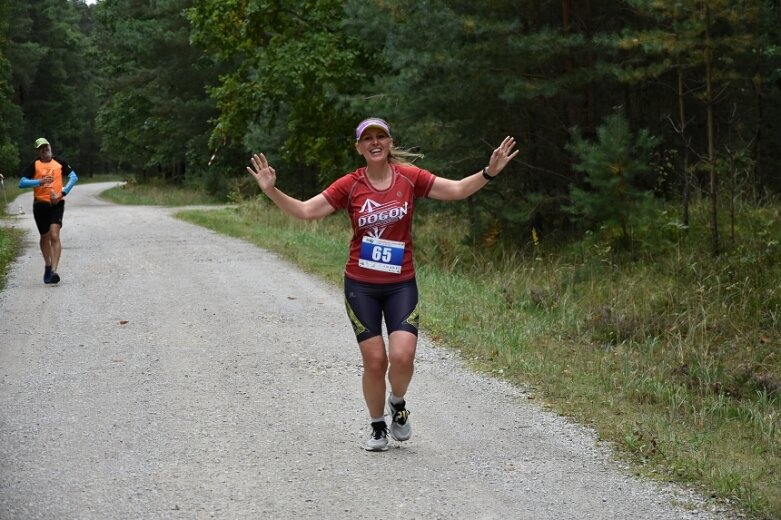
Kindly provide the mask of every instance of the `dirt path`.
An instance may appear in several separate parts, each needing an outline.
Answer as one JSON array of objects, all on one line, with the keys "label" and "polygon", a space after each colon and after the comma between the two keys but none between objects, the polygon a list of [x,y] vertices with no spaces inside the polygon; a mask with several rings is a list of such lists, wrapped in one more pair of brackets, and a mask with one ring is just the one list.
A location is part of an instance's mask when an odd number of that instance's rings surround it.
[{"label": "dirt path", "polygon": [[0,519],[300,518],[637,519],[731,518],[727,513],[717,513],[691,493],[635,479],[596,444],[593,434],[531,403],[523,390],[470,373],[451,352],[422,339],[416,376],[408,398],[415,434],[410,441],[381,454],[362,451],[368,419],[360,393],[360,363],[339,290],[301,272],[274,254],[172,218],[167,208],[114,206],[95,197],[107,184],[79,185],[69,197],[63,230],[62,283],[46,287],[28,197],[22,201],[26,213],[10,223],[29,231],[23,256],[10,269],[7,288],[0,296]]}]

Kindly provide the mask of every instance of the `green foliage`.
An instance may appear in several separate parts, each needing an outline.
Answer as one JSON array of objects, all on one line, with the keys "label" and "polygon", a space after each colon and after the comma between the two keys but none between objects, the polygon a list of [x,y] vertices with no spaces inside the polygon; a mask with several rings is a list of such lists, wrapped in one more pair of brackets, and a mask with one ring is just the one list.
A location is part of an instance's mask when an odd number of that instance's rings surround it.
[{"label": "green foliage", "polygon": [[363,52],[362,42],[342,26],[345,15],[343,2],[339,0],[264,2],[247,2],[215,0],[200,0],[187,12],[193,27],[193,41],[213,53],[217,59],[234,65],[234,70],[222,77],[220,85],[211,90],[221,111],[211,143],[240,142],[249,150],[266,152],[273,148],[285,163],[279,170],[300,169],[309,174],[295,191],[299,193],[314,191],[341,173],[349,157],[354,125],[359,116],[345,109],[343,96],[365,81],[371,61]]},{"label": "green foliage", "polygon": [[[695,160],[705,164],[709,161],[708,126],[705,110],[708,105],[715,111],[716,120],[730,128],[716,137],[714,153],[727,157],[744,146],[762,154],[761,163],[777,169],[781,157],[767,138],[779,108],[778,98],[780,85],[777,80],[781,57],[778,52],[779,30],[779,7],[760,0],[725,0],[698,2],[627,0],[627,4],[636,20],[617,33],[604,35],[601,41],[604,50],[603,65],[622,83],[641,89],[657,83],[658,101],[644,96],[648,113],[669,115],[667,128],[659,129],[672,134],[668,142],[674,143]],[[757,183],[763,182],[760,175],[749,178],[748,192],[756,193]],[[683,164],[678,163],[679,176],[670,178],[674,181],[684,180]],[[642,107],[631,107],[633,120],[642,112]],[[704,189],[705,180],[695,176],[685,181],[701,182]],[[669,95],[678,92],[679,99]]]},{"label": "green foliage", "polygon": [[[781,118],[781,28],[778,5],[764,0],[725,0],[697,2],[635,0],[583,2],[454,0],[163,0],[152,2],[105,0],[89,6],[78,0],[41,0],[34,3],[1,1],[0,12],[7,13],[8,41],[0,44],[0,168],[15,168],[32,157],[28,142],[43,133],[81,174],[100,168],[133,172],[139,179],[160,178],[182,185],[201,185],[219,196],[247,197],[257,192],[243,169],[251,152],[266,152],[279,172],[279,187],[297,196],[308,197],[362,161],[352,147],[355,122],[370,114],[390,119],[397,144],[426,154],[418,165],[454,180],[482,169],[493,148],[506,134],[517,137],[521,153],[499,180],[461,204],[436,206],[438,210],[469,215],[468,243],[502,243],[526,248],[532,226],[547,237],[567,235],[573,225],[564,212],[572,184],[585,188],[567,147],[572,126],[591,140],[600,121],[620,106],[634,128],[650,128],[670,157],[665,176],[636,185],[686,205],[709,192],[713,176],[716,196],[729,189],[729,201],[758,200],[781,189],[781,148],[774,146],[781,134],[775,121]],[[714,223],[725,209],[714,203]]]},{"label": "green foliage", "polygon": [[384,116],[392,123],[397,144],[422,152],[426,157],[418,161],[419,165],[443,177],[458,179],[478,171],[486,164],[491,153],[504,136],[511,134],[519,138],[524,157],[508,167],[499,181],[472,197],[468,204],[438,205],[441,211],[469,213],[471,227],[470,242],[498,239],[513,243],[520,234],[525,234],[533,217],[528,208],[519,206],[535,179],[522,165],[534,151],[534,145],[524,136],[538,104],[529,104],[508,84],[518,79],[528,55],[513,45],[521,30],[522,22],[518,17],[507,15],[521,9],[511,2],[484,3],[403,0],[363,2],[350,0],[347,11],[350,15],[346,22],[352,32],[357,33],[380,62],[371,79],[351,101],[354,109]]},{"label": "green foliage", "polygon": [[577,162],[572,166],[576,171],[584,173],[587,187],[572,186],[570,211],[575,215],[594,225],[616,226],[621,233],[621,239],[627,242],[630,238],[630,220],[643,221],[647,216],[652,193],[638,187],[637,180],[649,171],[648,156],[658,141],[646,130],[641,130],[634,136],[624,113],[610,115],[597,130],[597,142],[590,142],[584,139],[578,129],[572,129],[572,143],[568,148],[576,156]]},{"label": "green foliage", "polygon": [[23,121],[19,122],[15,114],[11,121],[20,125],[13,132],[11,138],[20,151],[19,163],[26,163],[34,157],[31,145],[35,138],[45,135],[52,143],[55,154],[64,157],[78,170],[81,162],[95,157],[94,136],[91,126],[96,106],[96,93],[89,56],[90,43],[82,26],[89,12],[84,4],[63,0],[41,0],[37,2],[11,2],[10,18],[13,22],[8,29],[8,44],[7,54],[11,67],[12,103],[23,112]]},{"label": "green foliage", "polygon": [[[205,90],[209,83],[215,81],[220,70],[198,49],[190,45],[190,28],[182,12],[193,3],[189,0],[167,0],[155,2],[148,6],[129,0],[104,0],[95,7],[95,42],[102,50],[100,63],[104,100],[98,116],[98,126],[103,136],[102,147],[107,157],[122,169],[142,171],[145,175],[162,177],[180,183],[189,178],[201,178],[210,170],[208,164],[214,152],[207,144],[206,139],[211,130],[209,121],[217,115],[214,102],[210,100]],[[216,175],[223,175],[226,170],[215,165]]]},{"label": "green foliage", "polygon": [[17,143],[19,139],[19,130],[21,126],[21,111],[18,106],[11,102],[13,90],[10,82],[11,74],[10,64],[7,57],[8,40],[6,37],[9,27],[10,0],[0,0],[0,173],[6,174],[18,168],[19,162],[19,151]]}]

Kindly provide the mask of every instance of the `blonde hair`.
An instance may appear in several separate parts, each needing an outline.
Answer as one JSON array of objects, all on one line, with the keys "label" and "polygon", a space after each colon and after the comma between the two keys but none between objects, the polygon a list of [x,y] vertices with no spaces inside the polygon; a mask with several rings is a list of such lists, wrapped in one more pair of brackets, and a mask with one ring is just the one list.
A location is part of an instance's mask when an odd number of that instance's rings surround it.
[{"label": "blonde hair", "polygon": [[415,161],[424,157],[424,154],[414,152],[409,149],[398,148],[394,145],[391,146],[388,159],[389,163],[404,165],[413,165]]}]

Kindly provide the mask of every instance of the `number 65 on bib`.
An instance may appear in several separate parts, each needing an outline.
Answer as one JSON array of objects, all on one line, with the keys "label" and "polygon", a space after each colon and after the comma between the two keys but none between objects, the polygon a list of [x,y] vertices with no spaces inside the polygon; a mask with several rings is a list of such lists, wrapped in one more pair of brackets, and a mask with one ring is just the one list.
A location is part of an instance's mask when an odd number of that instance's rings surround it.
[{"label": "number 65 on bib", "polygon": [[362,240],[359,261],[358,263],[360,267],[380,271],[398,274],[401,272],[405,246],[404,242],[385,240],[374,237],[364,236]]}]

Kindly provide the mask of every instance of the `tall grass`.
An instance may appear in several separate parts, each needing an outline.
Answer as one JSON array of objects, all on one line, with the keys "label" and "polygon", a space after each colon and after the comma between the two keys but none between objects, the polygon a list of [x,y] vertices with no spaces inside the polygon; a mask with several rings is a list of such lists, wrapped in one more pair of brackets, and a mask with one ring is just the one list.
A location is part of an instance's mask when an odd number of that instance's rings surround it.
[{"label": "tall grass", "polygon": [[[708,236],[686,236],[679,225],[658,226],[658,233],[628,252],[616,252],[604,235],[594,234],[575,244],[546,243],[524,251],[512,251],[482,244],[465,245],[466,222],[454,215],[417,216],[415,242],[423,329],[442,344],[459,350],[476,368],[533,388],[538,397],[552,408],[595,428],[602,438],[613,443],[619,454],[634,462],[638,473],[692,483],[760,517],[781,518],[781,288],[781,250],[773,237],[781,236],[777,209],[743,208],[743,219],[734,240],[726,236],[727,251],[717,258],[709,255]],[[253,201],[233,210],[186,213],[183,218],[279,252],[301,266],[336,283],[341,280],[350,228],[343,214],[314,223],[293,221],[266,203]],[[694,218],[707,221],[705,206],[695,209]]]}]

